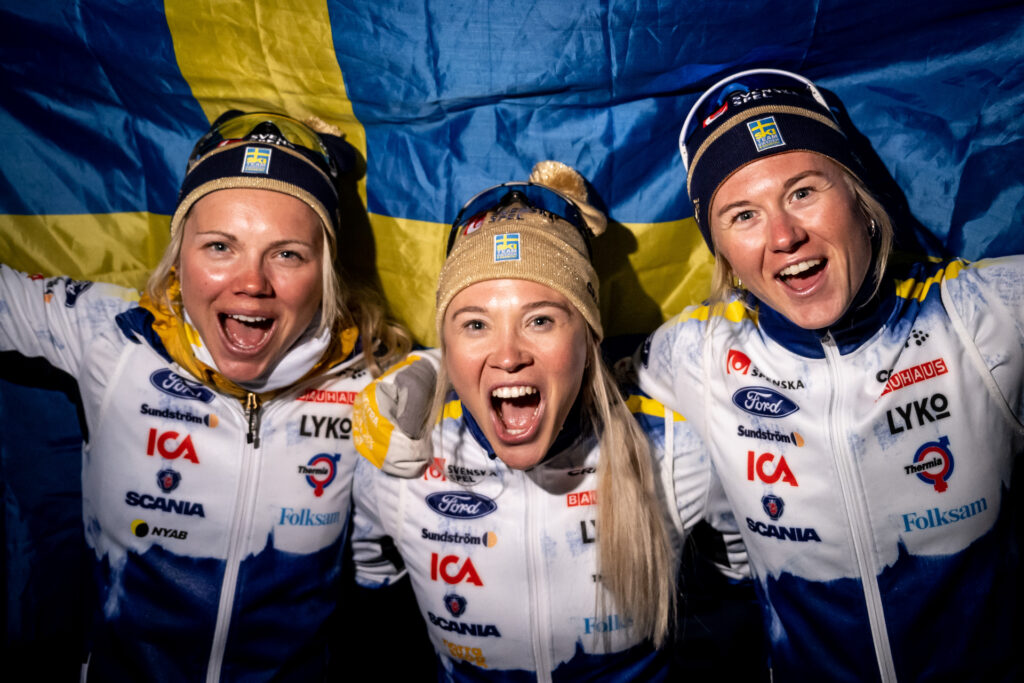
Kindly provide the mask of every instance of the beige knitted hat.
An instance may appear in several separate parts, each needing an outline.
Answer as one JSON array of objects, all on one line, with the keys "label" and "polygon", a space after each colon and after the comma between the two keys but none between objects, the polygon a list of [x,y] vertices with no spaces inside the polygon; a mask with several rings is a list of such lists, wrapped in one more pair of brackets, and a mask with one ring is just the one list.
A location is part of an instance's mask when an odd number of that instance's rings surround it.
[{"label": "beige knitted hat", "polygon": [[[571,167],[556,161],[542,161],[535,165],[527,184],[511,184],[495,187],[505,199],[455,225],[454,242],[439,276],[436,313],[436,325],[440,337],[445,313],[452,300],[460,291],[477,282],[498,279],[519,279],[532,281],[549,287],[565,296],[583,316],[600,340],[603,336],[598,305],[598,278],[590,260],[589,237],[601,234],[608,223],[605,215],[587,202],[587,192],[583,178]],[[564,200],[573,216],[569,219],[533,205],[525,194],[509,195],[525,185],[542,186]]]}]

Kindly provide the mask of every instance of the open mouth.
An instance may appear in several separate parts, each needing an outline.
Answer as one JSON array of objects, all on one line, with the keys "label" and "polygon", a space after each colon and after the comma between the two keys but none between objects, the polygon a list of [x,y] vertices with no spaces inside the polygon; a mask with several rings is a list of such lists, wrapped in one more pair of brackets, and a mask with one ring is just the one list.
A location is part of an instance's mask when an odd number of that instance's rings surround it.
[{"label": "open mouth", "polygon": [[799,288],[801,284],[819,274],[827,266],[827,259],[821,258],[810,259],[793,264],[781,270],[776,276],[782,282],[793,287]]},{"label": "open mouth", "polygon": [[528,438],[535,431],[541,412],[541,395],[537,387],[525,385],[496,387],[491,393],[491,403],[499,438],[505,441],[518,441]]},{"label": "open mouth", "polygon": [[275,319],[259,316],[253,316],[238,314],[220,314],[219,319],[223,333],[230,345],[240,351],[244,352],[257,350],[265,343],[274,327]]}]

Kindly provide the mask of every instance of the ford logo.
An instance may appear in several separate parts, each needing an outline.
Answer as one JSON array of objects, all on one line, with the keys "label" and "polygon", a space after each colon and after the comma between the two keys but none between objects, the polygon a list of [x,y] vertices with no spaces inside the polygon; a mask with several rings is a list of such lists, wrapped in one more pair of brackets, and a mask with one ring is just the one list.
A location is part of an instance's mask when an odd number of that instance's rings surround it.
[{"label": "ford logo", "polygon": [[459,519],[473,519],[485,516],[496,510],[497,504],[491,499],[478,493],[449,491],[430,494],[425,499],[428,506],[437,513],[449,517]]},{"label": "ford logo", "polygon": [[742,410],[750,414],[770,418],[780,418],[791,414],[799,410],[799,406],[781,394],[771,389],[764,387],[744,387],[733,394],[732,399],[733,403]]},{"label": "ford logo", "polygon": [[154,372],[150,376],[150,381],[152,385],[162,392],[173,397],[201,401],[209,403],[213,400],[214,394],[202,385],[196,382],[182,378],[171,370],[165,368]]}]

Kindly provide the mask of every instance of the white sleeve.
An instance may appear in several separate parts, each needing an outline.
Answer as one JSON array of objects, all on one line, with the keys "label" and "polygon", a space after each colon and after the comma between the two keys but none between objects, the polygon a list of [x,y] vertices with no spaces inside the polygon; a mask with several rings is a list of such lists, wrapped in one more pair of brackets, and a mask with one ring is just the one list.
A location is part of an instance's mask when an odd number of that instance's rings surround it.
[{"label": "white sleeve", "polygon": [[704,416],[703,397],[703,365],[702,361],[705,327],[703,321],[694,318],[692,313],[697,307],[690,307],[662,325],[648,337],[634,356],[632,361],[638,384],[642,391],[683,416],[694,425],[701,425]]},{"label": "white sleeve", "polygon": [[946,276],[942,282],[942,295],[944,304],[954,327],[969,347],[977,350],[973,357],[986,384],[994,383],[993,392],[997,391],[1018,424],[1024,422],[1024,255],[982,260],[972,264],[955,261],[948,265]]},{"label": "white sleeve", "polygon": [[30,357],[41,356],[58,368],[77,377],[79,373],[83,349],[98,336],[112,332],[114,318],[133,304],[138,297],[137,292],[116,286],[61,277],[30,276],[0,264],[0,350],[14,350]]},{"label": "white sleeve", "polygon": [[387,502],[383,499],[393,497],[401,486],[401,481],[379,470],[365,458],[360,458],[356,466],[353,487],[354,510],[352,540],[353,555],[357,584],[369,588],[376,588],[390,585],[407,574],[404,562],[399,554],[395,540],[388,532],[380,511]]}]

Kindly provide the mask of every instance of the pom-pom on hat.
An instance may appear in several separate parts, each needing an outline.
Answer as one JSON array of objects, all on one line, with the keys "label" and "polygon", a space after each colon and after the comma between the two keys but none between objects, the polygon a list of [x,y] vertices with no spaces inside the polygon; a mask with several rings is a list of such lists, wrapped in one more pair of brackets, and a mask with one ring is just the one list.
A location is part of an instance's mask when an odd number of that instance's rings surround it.
[{"label": "pom-pom on hat", "polygon": [[687,175],[687,192],[693,204],[696,221],[707,246],[714,252],[710,231],[710,210],[716,192],[723,182],[745,165],[768,156],[794,151],[816,152],[835,161],[862,180],[862,167],[821,93],[812,82],[797,74],[773,69],[756,69],[738,73],[721,80],[706,91],[691,109],[680,133],[679,145]]},{"label": "pom-pom on hat", "polygon": [[446,310],[457,293],[476,282],[498,279],[523,279],[545,285],[565,296],[582,315],[600,340],[603,335],[598,304],[598,279],[591,262],[590,238],[603,232],[607,223],[605,215],[587,202],[586,185],[581,175],[569,166],[555,161],[542,161],[535,165],[528,181],[506,183],[489,188],[469,200],[454,221],[448,243],[448,255],[439,277],[436,314],[436,325],[440,337]]},{"label": "pom-pom on hat", "polygon": [[338,211],[337,179],[342,165],[349,162],[345,153],[349,147],[338,129],[313,116],[304,123],[282,114],[267,112],[245,113],[234,109],[221,115],[194,147],[178,197],[178,203],[171,220],[172,237],[180,228],[191,207],[205,195],[223,189],[245,188],[269,190],[290,195],[309,205],[322,221],[332,256],[335,251]]}]

